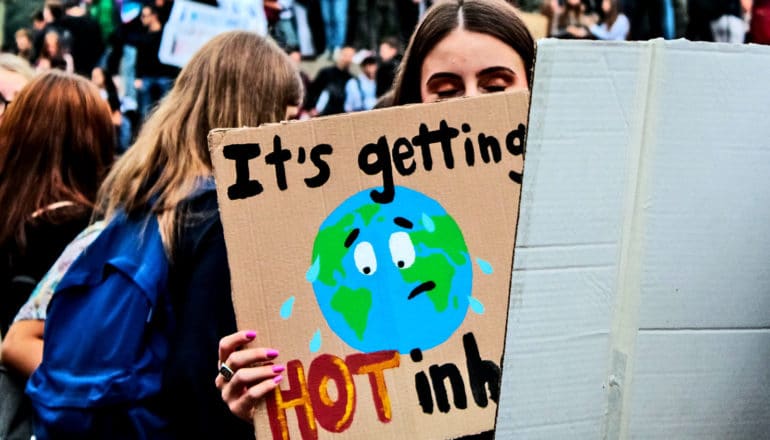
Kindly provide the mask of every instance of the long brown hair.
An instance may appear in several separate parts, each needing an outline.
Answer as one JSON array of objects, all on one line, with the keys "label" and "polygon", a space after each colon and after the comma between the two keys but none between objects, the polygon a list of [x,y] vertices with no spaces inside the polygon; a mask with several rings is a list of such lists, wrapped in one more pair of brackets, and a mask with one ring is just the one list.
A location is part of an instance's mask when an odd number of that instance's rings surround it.
[{"label": "long brown hair", "polygon": [[617,19],[620,14],[621,7],[620,0],[610,0],[610,10],[607,12],[602,11],[604,15],[602,22],[606,23],[608,29],[612,28]]},{"label": "long brown hair", "polygon": [[567,1],[564,6],[564,11],[558,16],[558,29],[562,30],[567,28],[568,26],[573,25],[577,26],[582,24],[582,19],[585,12],[585,4],[581,1],[576,4],[571,4]]},{"label": "long brown hair", "polygon": [[215,128],[254,126],[284,119],[289,105],[298,105],[302,96],[302,84],[298,73],[288,56],[273,42],[249,32],[235,31],[219,35],[202,47],[182,70],[172,89],[145,123],[135,143],[114,166],[100,191],[97,205],[100,213],[109,220],[119,208],[128,213],[141,212],[149,209],[158,216],[162,238],[168,254],[172,256],[175,225],[184,223],[184,214],[176,208],[194,189],[199,179],[210,176],[212,171],[207,139],[209,131]]},{"label": "long brown hair", "polygon": [[[115,136],[109,108],[94,86],[83,78],[59,72],[49,72],[34,79],[21,90],[4,114],[0,127],[0,204],[4,212],[0,219],[0,244],[14,239],[18,248],[23,249],[26,243],[25,228],[36,212],[43,212],[34,220],[56,222],[65,221],[73,215],[92,208],[100,182],[112,160],[114,150]],[[45,208],[57,202],[73,202],[74,208],[46,211]]]},{"label": "long brown hair", "polygon": [[432,49],[452,31],[462,26],[465,30],[489,35],[512,47],[522,59],[528,76],[528,85],[532,86],[532,72],[534,61],[534,41],[524,23],[520,18],[516,9],[504,0],[451,0],[434,4],[415,31],[406,50],[394,84],[393,105],[400,105],[421,102],[420,85],[422,63]]}]

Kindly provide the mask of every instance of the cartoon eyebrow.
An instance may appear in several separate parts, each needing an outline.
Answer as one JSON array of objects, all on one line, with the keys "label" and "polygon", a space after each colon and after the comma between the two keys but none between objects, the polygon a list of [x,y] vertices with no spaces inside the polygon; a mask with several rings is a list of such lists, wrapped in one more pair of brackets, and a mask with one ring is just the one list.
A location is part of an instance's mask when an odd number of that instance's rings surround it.
[{"label": "cartoon eyebrow", "polygon": [[350,233],[345,240],[344,245],[348,249],[354,242],[358,236],[360,232],[359,228],[354,228]]},{"label": "cartoon eyebrow", "polygon": [[397,217],[395,218],[394,219],[394,223],[399,226],[400,226],[406,229],[412,229],[414,224],[410,221],[402,217]]}]

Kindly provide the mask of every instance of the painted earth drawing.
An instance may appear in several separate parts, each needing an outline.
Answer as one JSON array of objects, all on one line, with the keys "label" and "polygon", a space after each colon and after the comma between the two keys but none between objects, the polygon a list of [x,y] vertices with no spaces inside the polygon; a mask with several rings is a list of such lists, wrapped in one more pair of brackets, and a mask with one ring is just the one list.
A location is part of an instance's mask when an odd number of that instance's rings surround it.
[{"label": "painted earth drawing", "polygon": [[313,246],[311,266],[306,278],[312,283],[318,304],[327,322],[336,335],[353,348],[363,352],[395,350],[405,354],[416,348],[426,350],[442,344],[458,329],[466,317],[472,286],[472,263],[462,232],[455,221],[437,201],[417,191],[396,186],[394,200],[387,204],[374,203],[370,197],[371,189],[362,191],[345,200],[321,224]]}]

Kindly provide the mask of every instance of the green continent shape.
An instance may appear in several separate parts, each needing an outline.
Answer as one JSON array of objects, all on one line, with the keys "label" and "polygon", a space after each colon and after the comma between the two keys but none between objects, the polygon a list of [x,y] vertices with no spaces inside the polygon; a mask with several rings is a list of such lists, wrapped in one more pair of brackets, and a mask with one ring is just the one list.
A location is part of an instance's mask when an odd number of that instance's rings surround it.
[{"label": "green continent shape", "polygon": [[359,214],[363,220],[365,226],[368,226],[372,220],[379,211],[381,209],[381,205],[372,203],[371,204],[367,204],[360,207],[354,211]]},{"label": "green continent shape", "polygon": [[443,254],[433,254],[423,257],[418,257],[412,266],[401,271],[402,278],[408,283],[432,281],[437,285],[434,289],[425,293],[433,303],[434,307],[437,312],[442,312],[447,309],[449,302],[449,295],[452,287],[451,283],[455,273],[455,269]]},{"label": "green continent shape", "polygon": [[342,285],[334,294],[331,301],[331,305],[334,310],[341,313],[349,327],[353,329],[360,340],[363,340],[363,336],[368,324],[368,316],[372,303],[372,293],[368,289],[362,288],[354,290]]},{"label": "green continent shape", "polygon": [[312,255],[312,261],[315,261],[320,255],[320,265],[318,281],[328,286],[335,286],[334,272],[339,271],[344,278],[345,272],[343,265],[343,258],[348,249],[343,245],[350,231],[355,219],[354,214],[350,213],[346,215],[335,224],[324,228],[319,231],[314,243]]},{"label": "green continent shape", "polygon": [[424,244],[427,248],[444,250],[455,265],[460,266],[466,263],[467,247],[459,227],[452,217],[448,215],[431,217],[436,229],[432,233],[425,230],[414,231],[409,233],[411,239],[416,248],[420,244]]},{"label": "green continent shape", "polygon": [[368,204],[360,207],[344,216],[336,223],[320,230],[315,240],[312,255],[313,263],[320,255],[320,265],[318,281],[328,286],[333,287],[336,283],[334,277],[334,272],[339,272],[344,279],[346,274],[343,265],[343,258],[349,249],[344,246],[344,243],[351,230],[355,220],[355,214],[360,215],[365,225],[368,225],[380,209],[380,204]]}]

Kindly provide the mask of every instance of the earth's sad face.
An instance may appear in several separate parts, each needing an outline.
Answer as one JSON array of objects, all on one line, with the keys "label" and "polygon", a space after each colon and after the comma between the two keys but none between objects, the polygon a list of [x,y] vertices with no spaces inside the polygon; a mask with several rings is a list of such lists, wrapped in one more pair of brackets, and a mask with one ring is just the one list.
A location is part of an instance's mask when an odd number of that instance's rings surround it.
[{"label": "earth's sad face", "polygon": [[309,279],[313,284],[317,301],[330,328],[351,347],[363,352],[395,349],[405,354],[415,348],[426,350],[445,342],[462,323],[467,312],[472,282],[471,262],[463,236],[455,221],[436,201],[416,191],[397,186],[394,200],[387,204],[376,204],[370,198],[370,189],[357,193],[338,206],[322,224],[314,243]]}]

